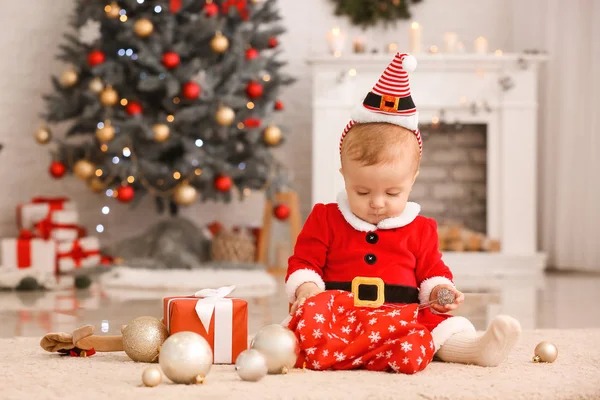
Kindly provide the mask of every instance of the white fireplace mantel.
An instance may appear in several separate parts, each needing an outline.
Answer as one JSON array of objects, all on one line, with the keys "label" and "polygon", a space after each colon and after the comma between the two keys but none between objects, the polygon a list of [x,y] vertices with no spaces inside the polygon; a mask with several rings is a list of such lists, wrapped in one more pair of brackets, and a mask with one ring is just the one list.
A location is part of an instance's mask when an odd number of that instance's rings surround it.
[{"label": "white fireplace mantel", "polygon": [[[417,70],[409,74],[412,96],[419,112],[420,123],[430,123],[436,118],[441,118],[443,122],[482,123],[487,125],[487,235],[500,240],[502,249],[498,254],[464,253],[445,253],[444,258],[456,274],[472,277],[477,264],[481,276],[494,277],[521,275],[526,272],[539,276],[546,265],[546,255],[537,251],[537,147],[538,79],[540,65],[547,59],[545,55],[506,54],[502,55],[452,54],[424,54],[416,56],[418,63]],[[334,202],[338,192],[343,189],[343,181],[339,173],[339,139],[351,111],[371,89],[393,56],[388,54],[334,57],[327,55],[314,57],[307,61],[312,67],[313,89],[313,146],[312,202],[317,203]],[[427,157],[426,146],[423,157]]]}]

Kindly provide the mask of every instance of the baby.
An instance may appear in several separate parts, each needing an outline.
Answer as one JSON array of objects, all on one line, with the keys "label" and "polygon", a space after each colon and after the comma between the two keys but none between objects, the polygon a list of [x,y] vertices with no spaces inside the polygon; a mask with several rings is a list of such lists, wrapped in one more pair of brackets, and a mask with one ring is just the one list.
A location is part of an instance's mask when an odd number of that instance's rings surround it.
[{"label": "baby", "polygon": [[[514,346],[520,334],[520,324],[513,317],[497,316],[483,335],[478,334],[468,319],[445,314],[459,307],[465,296],[453,286],[452,273],[442,260],[435,221],[419,215],[420,205],[407,201],[419,171],[422,145],[417,112],[411,96],[407,72],[415,69],[416,61],[412,56],[398,53],[360,106],[353,112],[352,119],[344,131],[340,145],[341,167],[346,189],[338,195],[337,203],[315,205],[298,238],[293,255],[289,260],[285,286],[292,304],[290,327],[300,339],[302,353],[299,364],[315,369],[343,369],[362,368],[414,373],[424,369],[434,356],[443,361],[495,367],[503,361]],[[449,289],[454,295],[454,303],[446,305],[434,303],[441,288]]]}]

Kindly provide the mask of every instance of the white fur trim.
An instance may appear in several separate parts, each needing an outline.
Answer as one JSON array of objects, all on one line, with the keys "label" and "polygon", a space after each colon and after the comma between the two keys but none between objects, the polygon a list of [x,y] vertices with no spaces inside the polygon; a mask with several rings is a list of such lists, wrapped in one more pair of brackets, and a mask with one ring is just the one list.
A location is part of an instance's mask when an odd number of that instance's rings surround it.
[{"label": "white fur trim", "polygon": [[388,123],[401,126],[412,131],[416,131],[418,127],[418,114],[417,110],[413,115],[397,115],[380,113],[372,111],[364,107],[361,102],[361,104],[354,108],[351,114],[351,119],[359,123],[372,123],[377,122]]},{"label": "white fur trim", "polygon": [[466,318],[459,316],[451,317],[443,321],[434,328],[431,333],[435,348],[436,353],[444,343],[453,335],[462,332],[466,332],[475,333],[476,331],[472,323]]},{"label": "white fur trim", "polygon": [[445,277],[439,276],[436,276],[429,278],[422,281],[419,288],[419,303],[424,304],[430,301],[430,296],[431,292],[435,287],[439,285],[446,284],[450,285],[454,287],[454,283],[449,279]]},{"label": "white fur trim", "polygon": [[338,207],[344,218],[353,228],[359,231],[366,232],[374,231],[378,229],[391,229],[405,226],[411,223],[419,214],[421,209],[419,204],[412,202],[407,202],[405,209],[402,214],[396,217],[388,218],[380,221],[378,225],[375,225],[361,219],[351,212],[346,190],[339,192],[337,199]]},{"label": "white fur trim", "polygon": [[301,269],[294,272],[289,276],[286,282],[285,289],[291,304],[296,300],[296,291],[298,287],[304,283],[311,282],[315,283],[320,289],[325,290],[325,284],[322,278],[318,273],[313,270],[306,268],[308,269]]}]

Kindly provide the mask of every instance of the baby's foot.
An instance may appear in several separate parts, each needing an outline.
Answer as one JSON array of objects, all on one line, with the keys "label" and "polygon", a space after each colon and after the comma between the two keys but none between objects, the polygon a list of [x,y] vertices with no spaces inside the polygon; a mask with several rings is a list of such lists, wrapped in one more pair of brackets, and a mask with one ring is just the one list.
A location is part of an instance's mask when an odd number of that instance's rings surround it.
[{"label": "baby's foot", "polygon": [[496,366],[503,362],[516,344],[521,332],[521,328],[519,322],[515,319],[509,316],[502,315],[494,318],[487,330],[481,337],[471,333],[458,333],[449,338],[441,347],[436,355],[444,361],[478,365],[488,367]]}]

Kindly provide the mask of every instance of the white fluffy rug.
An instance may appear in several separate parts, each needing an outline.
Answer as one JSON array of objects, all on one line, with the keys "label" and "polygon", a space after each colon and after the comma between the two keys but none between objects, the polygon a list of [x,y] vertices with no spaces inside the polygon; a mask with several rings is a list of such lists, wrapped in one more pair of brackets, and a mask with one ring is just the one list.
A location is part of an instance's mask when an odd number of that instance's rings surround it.
[{"label": "white fluffy rug", "polygon": [[[44,352],[39,346],[39,338],[0,339],[0,399],[63,399],[67,400],[120,399],[178,399],[339,399],[348,400],[371,399],[471,399],[475,400],[494,399],[504,400],[529,399],[600,399],[600,330],[555,330],[551,331],[526,331],[517,347],[505,363],[495,368],[490,368],[433,362],[425,371],[411,376],[361,371],[337,372],[320,372],[295,370],[288,375],[268,376],[256,383],[242,382],[236,375],[232,366],[214,366],[203,386],[175,385],[167,381],[155,388],[140,387],[142,371],[149,365],[132,362],[123,352],[95,355],[89,358],[62,357]],[[542,340],[554,342],[559,348],[558,360],[552,364],[535,364],[530,361],[535,345]]]},{"label": "white fluffy rug", "polygon": [[268,296],[276,292],[276,279],[264,270],[230,269],[200,269],[186,270],[180,269],[162,270],[122,267],[118,267],[98,277],[104,289],[126,289],[138,292],[133,296],[138,300],[146,290],[151,296],[151,292],[194,293],[200,289],[209,287],[214,288],[224,286],[236,286],[235,295],[241,297]]}]

